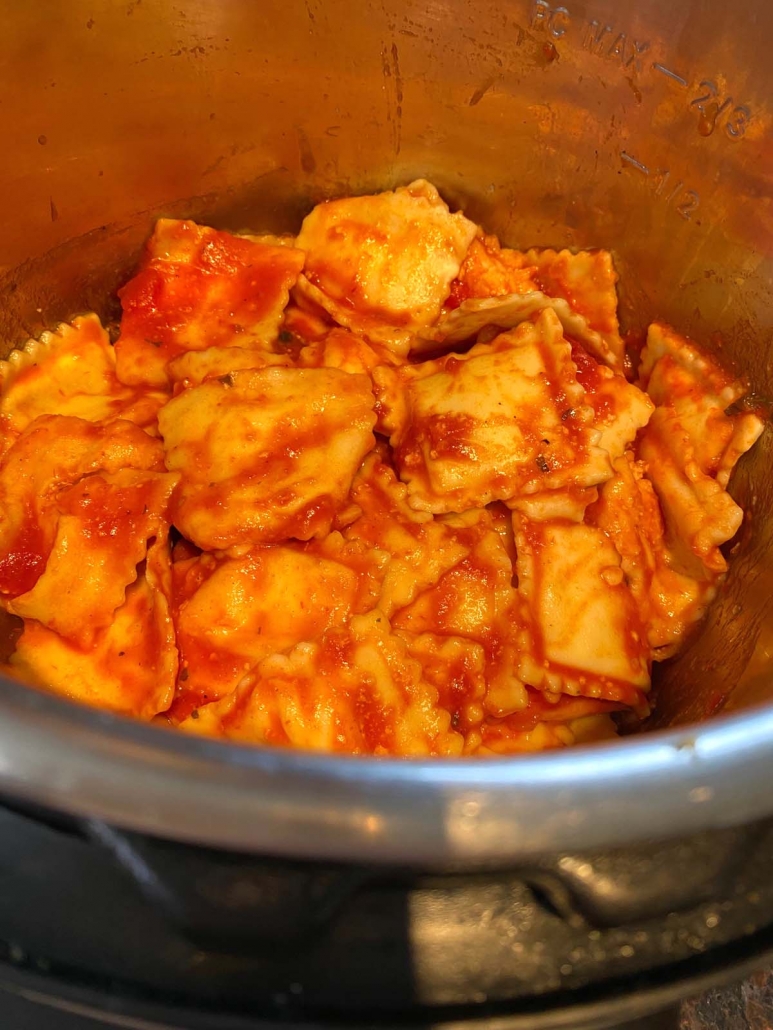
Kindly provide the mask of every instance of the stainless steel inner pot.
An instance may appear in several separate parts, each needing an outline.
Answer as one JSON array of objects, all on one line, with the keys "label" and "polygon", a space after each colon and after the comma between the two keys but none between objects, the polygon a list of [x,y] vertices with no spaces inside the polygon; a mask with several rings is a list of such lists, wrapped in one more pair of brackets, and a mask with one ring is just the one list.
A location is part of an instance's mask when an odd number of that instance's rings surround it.
[{"label": "stainless steel inner pot", "polygon": [[[115,314],[114,289],[126,278],[157,215],[190,215],[224,228],[291,229],[318,198],[388,187],[423,175],[509,245],[606,246],[614,251],[622,280],[621,314],[627,329],[641,329],[655,316],[669,321],[746,374],[763,409],[773,395],[771,276],[773,265],[773,143],[769,102],[773,71],[765,43],[773,33],[773,7],[761,0],[738,6],[709,2],[593,0],[263,0],[185,0],[45,0],[33,5],[0,4],[0,119],[4,152],[0,170],[0,334],[6,349],[58,320],[90,308],[109,318]],[[172,734],[73,706],[5,681],[0,682],[0,790],[163,836],[288,855],[413,862],[503,861],[547,850],[604,846],[734,824],[773,814],[773,709],[763,704],[773,693],[772,434],[768,431],[734,476],[732,491],[747,512],[726,585],[699,637],[660,676],[656,732],[604,745],[499,762],[410,762],[349,759],[236,747]]]}]

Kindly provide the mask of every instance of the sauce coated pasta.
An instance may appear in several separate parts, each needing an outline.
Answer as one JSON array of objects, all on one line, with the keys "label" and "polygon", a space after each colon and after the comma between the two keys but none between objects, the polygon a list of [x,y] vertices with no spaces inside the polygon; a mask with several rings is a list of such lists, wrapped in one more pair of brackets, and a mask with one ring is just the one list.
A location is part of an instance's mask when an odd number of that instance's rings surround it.
[{"label": "sauce coated pasta", "polygon": [[708,354],[664,324],[652,324],[632,366],[618,324],[615,268],[607,251],[511,250],[445,204],[433,186],[419,180],[394,192],[322,202],[306,217],[296,238],[227,233],[187,221],[159,220],[135,275],[119,292],[124,316],[114,345],[95,315],[81,316],[10,354],[0,365],[0,603],[20,624],[11,666],[25,680],[75,700],[192,732],[238,741],[368,755],[501,755],[568,745],[613,734],[616,711],[647,715],[652,663],[673,655],[713,598],[727,567],[720,547],[738,532],[744,514],[727,491],[730,471],[763,430],[759,417],[739,405],[745,389]]}]

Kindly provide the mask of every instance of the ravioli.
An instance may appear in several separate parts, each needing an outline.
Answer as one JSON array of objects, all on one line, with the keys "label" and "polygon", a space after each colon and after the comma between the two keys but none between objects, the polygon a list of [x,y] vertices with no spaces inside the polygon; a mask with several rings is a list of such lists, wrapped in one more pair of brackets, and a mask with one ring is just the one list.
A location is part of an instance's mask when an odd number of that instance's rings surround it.
[{"label": "ravioli", "polygon": [[467,547],[467,553],[433,585],[421,592],[413,602],[395,614],[393,624],[396,630],[418,635],[431,633],[475,641],[484,648],[486,691],[482,702],[484,711],[499,715],[522,709],[528,703],[524,684],[518,674],[516,647],[519,639],[520,617],[517,592],[513,584],[513,564],[507,537],[502,531],[500,520],[508,517],[495,511],[472,510],[462,514],[442,518],[442,524],[455,531]]},{"label": "ravioli", "polygon": [[695,579],[678,570],[664,538],[663,518],[651,483],[645,476],[645,465],[628,453],[615,461],[615,475],[600,489],[598,501],[587,510],[588,522],[600,528],[612,542],[621,558],[621,566],[636,603],[646,631],[646,638],[654,656],[662,659],[674,653],[691,625],[702,617],[715,595],[714,581],[703,577]]},{"label": "ravioli", "polygon": [[519,712],[500,718],[489,717],[481,724],[476,754],[504,755],[564,747],[583,741],[608,739],[615,736],[615,727],[610,718],[610,713],[620,709],[623,705],[596,699],[563,695],[550,701],[540,692],[528,690],[528,706]]},{"label": "ravioli", "polygon": [[568,307],[558,307],[558,311],[571,312],[581,320],[577,324],[593,334],[591,348],[597,357],[619,372],[623,370],[625,352],[619,329],[616,286],[618,278],[610,253],[603,250],[590,250],[574,252],[567,250],[533,249],[523,252],[502,248],[495,236],[482,236],[471,245],[452,291],[455,306],[476,298],[502,298],[508,295],[526,295],[537,292],[553,299],[563,299]]},{"label": "ravioli", "polygon": [[455,531],[466,552],[437,582],[419,595],[416,600],[397,613],[393,620],[395,627],[418,633],[431,632],[468,637],[485,642],[498,635],[500,620],[511,617],[511,608],[516,596],[512,583],[513,570],[510,556],[490,512],[484,509],[467,511],[464,515],[446,516],[440,523]]},{"label": "ravioli", "polygon": [[644,707],[643,696],[649,688],[648,656],[640,614],[625,579],[619,554],[603,531],[590,525],[555,522],[550,524],[532,523],[520,515],[514,515],[519,594],[525,603],[526,624],[530,640],[520,655],[519,670],[523,682],[552,694],[565,693],[622,702],[641,711]]},{"label": "ravioli", "polygon": [[347,539],[389,555],[390,560],[386,569],[377,605],[388,615],[412,602],[422,590],[437,583],[443,574],[469,554],[470,544],[451,526],[435,520],[427,513],[414,511],[407,503],[407,488],[398,481],[393,470],[376,451],[367,457],[354,480],[351,497],[358,515],[343,532]]},{"label": "ravioli", "polygon": [[294,545],[280,545],[254,549],[243,557],[226,559],[207,554],[174,565],[174,598],[175,622],[181,655],[181,669],[175,712],[182,715],[198,705],[228,695],[262,659],[305,641],[313,641],[332,628],[344,625],[352,616],[373,608],[379,575],[386,558],[372,553],[362,554],[355,543],[348,545],[335,533],[320,547],[309,549]]},{"label": "ravioli", "polygon": [[117,419],[107,424],[96,424],[73,416],[45,415],[35,419],[22,433],[0,462],[0,595],[14,598],[32,589],[45,568],[55,537],[59,514],[56,508],[57,495],[86,476],[102,473],[115,474],[131,469],[164,472],[163,451],[160,443],[131,422]]},{"label": "ravioli", "polygon": [[167,468],[181,473],[182,481],[173,506],[173,522],[184,535],[203,549],[227,549],[231,547],[279,542],[291,538],[304,540],[327,533],[346,498],[359,464],[375,443],[372,433],[375,417],[369,379],[333,369],[268,368],[256,371],[236,371],[181,392],[160,411],[159,425],[164,441]]},{"label": "ravioli", "polygon": [[528,266],[523,253],[501,246],[496,236],[480,234],[470,245],[451,293],[454,307],[465,300],[472,298],[494,298],[514,294],[524,294],[539,290],[533,276],[534,268]]},{"label": "ravioli", "polygon": [[318,367],[335,368],[354,374],[369,374],[380,365],[394,365],[403,363],[392,352],[377,343],[370,343],[360,335],[338,327],[334,327],[319,338],[307,344],[299,351],[298,362],[301,367],[314,368]]},{"label": "ravioli", "polygon": [[463,301],[457,308],[445,314],[434,327],[421,333],[421,338],[414,346],[415,351],[435,350],[441,345],[446,347],[476,338],[481,342],[484,333],[494,329],[510,329],[548,309],[555,313],[565,331],[581,343],[600,360],[612,364],[612,356],[606,343],[598,333],[591,329],[583,317],[574,312],[566,300],[559,298],[552,298],[538,291],[486,299],[475,299]]},{"label": "ravioli", "polygon": [[23,677],[60,695],[114,712],[147,720],[167,710],[172,701],[177,670],[177,647],[165,588],[168,560],[165,546],[159,543],[150,548],[145,571],[128,587],[125,598],[108,625],[97,632],[91,646],[85,649],[32,619],[27,621],[10,661],[13,668]]},{"label": "ravioli", "polygon": [[205,380],[226,376],[233,371],[256,370],[268,367],[292,367],[293,363],[289,355],[239,347],[212,347],[199,351],[190,351],[171,360],[167,365],[167,373],[171,383],[178,387],[184,388],[201,385]]},{"label": "ravioli", "polygon": [[610,253],[604,250],[585,250],[579,252],[531,249],[524,253],[524,262],[533,268],[532,276],[539,289],[549,296],[565,298],[575,312],[585,320],[591,330],[599,334],[605,346],[606,359],[613,369],[622,373],[626,351],[619,330],[616,286],[618,278]]},{"label": "ravioli", "polygon": [[203,350],[215,346],[237,346],[271,352],[290,291],[303,267],[304,254],[296,248],[258,242],[187,221],[160,218],[147,245],[137,275],[119,291],[123,312],[120,335],[115,345],[118,379],[128,385],[145,385],[157,388],[170,386],[166,363],[185,352]]},{"label": "ravioli", "polygon": [[587,402],[594,411],[594,424],[600,431],[598,445],[607,451],[612,461],[622,456],[625,451],[635,440],[638,432],[648,424],[655,407],[651,398],[639,387],[627,381],[623,375],[594,360],[578,343],[572,347],[572,359],[577,369],[578,381],[585,391]]},{"label": "ravioli", "polygon": [[691,344],[667,327],[654,324],[649,331],[640,371],[641,380],[657,406],[639,444],[639,452],[663,510],[669,549],[676,569],[698,579],[715,577],[725,572],[728,565],[719,548],[737,533],[744,514],[725,489],[731,470],[741,453],[756,441],[764,425],[752,411],[729,417],[724,410],[743,394],[743,387]]},{"label": "ravioli", "polygon": [[763,432],[761,418],[744,399],[747,387],[698,346],[659,322],[650,326],[636,379],[619,328],[615,263],[604,250],[509,249],[445,203],[433,186],[422,179],[393,191],[323,202],[308,214],[297,237],[223,232],[191,221],[159,220],[136,273],[120,292],[123,314],[115,347],[94,314],[80,317],[12,352],[0,366],[0,607],[23,624],[11,665],[25,681],[75,701],[197,734],[245,743],[365,756],[487,758],[562,747],[614,737],[617,719],[648,715],[652,664],[677,652],[720,588],[727,566],[724,549],[744,517],[728,489],[733,467]]},{"label": "ravioli", "polygon": [[422,179],[408,186],[376,195],[335,200],[318,205],[305,219],[296,244],[307,253],[301,283],[312,287],[305,293],[326,310],[337,323],[377,339],[396,342],[395,331],[410,332],[432,323],[438,316],[466,252],[478,228],[460,213],[452,214],[434,187]]},{"label": "ravioli", "polygon": [[[126,469],[110,474],[96,474],[86,477],[56,496],[55,507],[58,516],[55,537],[44,569],[32,589],[16,597],[7,604],[7,611],[27,619],[34,619],[76,644],[86,647],[92,644],[98,631],[110,625],[115,612],[124,602],[126,590],[137,578],[137,568],[146,558],[149,541],[165,542],[168,532],[167,515],[171,494],[179,479],[176,475]],[[115,546],[116,538],[121,540],[120,549]]]},{"label": "ravioli", "polygon": [[485,717],[483,702],[486,692],[486,655],[484,647],[480,643],[464,637],[440,635],[431,633],[413,634],[398,631],[398,636],[405,642],[408,655],[420,663],[424,680],[437,690],[439,703],[451,716],[451,728],[464,738],[464,754],[474,753],[480,745],[479,728]]},{"label": "ravioli", "polygon": [[43,333],[38,340],[31,340],[21,349],[13,351],[5,362],[0,362],[0,381],[2,388],[0,399],[0,424],[16,436],[41,415],[64,415],[78,417],[95,423],[123,418],[142,426],[152,425],[166,396],[158,391],[124,386],[117,378],[115,353],[97,316],[92,314],[73,319],[72,325],[61,323],[55,331]]},{"label": "ravioli", "polygon": [[451,755],[461,753],[462,737],[450,728],[450,714],[438,705],[438,692],[421,678],[421,664],[411,659],[401,639],[391,633],[386,618],[377,612],[353,618],[346,629],[329,632],[319,643],[300,644],[287,655],[270,656],[230,697],[199,709],[180,726],[191,732],[221,735],[231,740],[247,740],[317,750],[375,755],[400,754],[408,756]]},{"label": "ravioli", "polygon": [[599,434],[592,429],[592,412],[587,405],[572,362],[570,345],[564,340],[560,322],[551,310],[544,310],[535,322],[527,321],[488,344],[477,344],[468,352],[393,370],[380,367],[374,373],[383,430],[388,431],[400,476],[408,485],[410,506],[435,513],[461,512],[497,500],[508,502],[522,495],[571,486],[592,487],[612,476],[608,454],[597,445]]}]

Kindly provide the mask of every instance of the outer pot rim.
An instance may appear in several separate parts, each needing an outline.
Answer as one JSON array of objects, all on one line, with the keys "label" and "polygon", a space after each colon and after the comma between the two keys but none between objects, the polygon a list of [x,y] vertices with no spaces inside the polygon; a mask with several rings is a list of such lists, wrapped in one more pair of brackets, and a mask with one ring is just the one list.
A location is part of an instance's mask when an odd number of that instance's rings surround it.
[{"label": "outer pot rim", "polygon": [[296,858],[411,864],[518,864],[537,854],[620,846],[645,839],[673,837],[755,821],[773,813],[773,707],[767,706],[700,725],[611,742],[508,759],[408,760],[343,757],[221,743],[125,719],[50,696],[0,677],[0,792],[54,809],[165,838],[217,847]]}]

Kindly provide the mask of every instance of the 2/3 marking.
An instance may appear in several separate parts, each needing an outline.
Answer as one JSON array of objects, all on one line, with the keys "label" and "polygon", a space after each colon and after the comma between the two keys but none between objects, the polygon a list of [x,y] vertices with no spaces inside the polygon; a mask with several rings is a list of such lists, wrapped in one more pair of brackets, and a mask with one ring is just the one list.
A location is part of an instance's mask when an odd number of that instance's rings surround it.
[{"label": "2/3 marking", "polygon": [[690,101],[690,107],[697,109],[700,114],[699,127],[701,134],[708,136],[713,132],[720,117],[727,112],[727,116],[724,126],[725,132],[732,138],[738,138],[744,134],[752,114],[746,105],[737,105],[733,107],[734,102],[732,96],[727,96],[721,100],[719,86],[712,80],[704,79],[698,84],[701,94]]},{"label": "2/3 marking", "polygon": [[[551,0],[529,0],[531,28],[585,50],[597,57],[614,63],[628,75],[640,82],[649,68],[685,91],[689,89],[688,79],[681,73],[656,60],[648,61],[653,48],[648,40],[634,37],[614,24],[591,17],[584,18],[575,14],[564,4],[554,6]],[[714,80],[702,79],[695,89],[695,95],[687,104],[699,114],[698,129],[704,137],[712,134],[717,125],[721,124],[728,139],[737,140],[743,137],[752,118],[752,110],[744,104],[736,104],[732,96],[721,96],[719,87]]]}]

